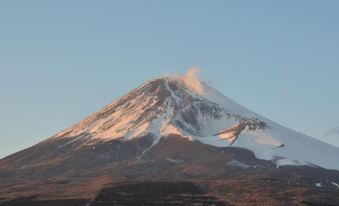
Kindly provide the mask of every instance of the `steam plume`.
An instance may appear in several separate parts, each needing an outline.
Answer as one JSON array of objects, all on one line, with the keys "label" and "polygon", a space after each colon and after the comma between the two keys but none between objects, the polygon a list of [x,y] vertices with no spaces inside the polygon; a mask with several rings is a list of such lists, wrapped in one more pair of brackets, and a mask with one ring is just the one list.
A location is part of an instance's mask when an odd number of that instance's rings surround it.
[{"label": "steam plume", "polygon": [[185,75],[171,75],[170,77],[180,81],[190,90],[200,95],[201,95],[204,93],[204,89],[203,88],[202,83],[199,78],[199,74],[200,70],[198,67],[192,67],[187,71]]}]

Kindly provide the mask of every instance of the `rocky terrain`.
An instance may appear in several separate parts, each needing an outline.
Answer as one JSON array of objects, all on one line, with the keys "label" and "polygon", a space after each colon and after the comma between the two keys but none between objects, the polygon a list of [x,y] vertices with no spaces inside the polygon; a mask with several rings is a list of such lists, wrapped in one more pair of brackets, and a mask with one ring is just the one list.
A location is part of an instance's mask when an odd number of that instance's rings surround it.
[{"label": "rocky terrain", "polygon": [[[31,205],[42,205],[38,202],[53,201],[57,203],[65,200],[65,205],[74,205],[86,203],[93,205],[107,205],[105,201],[118,201],[120,205],[136,205],[129,200],[137,200],[151,205],[163,201],[167,198],[174,202],[183,201],[188,205],[196,201],[206,205],[208,201],[214,201],[219,204],[234,205],[338,205],[339,201],[339,187],[335,183],[339,183],[339,172],[316,167],[304,166],[282,166],[278,168],[273,162],[257,159],[251,151],[240,148],[219,148],[197,142],[193,142],[181,137],[175,135],[162,138],[158,144],[143,154],[143,149],[152,143],[147,136],[136,140],[125,142],[114,140],[99,145],[95,148],[81,148],[77,155],[68,156],[66,151],[64,159],[58,155],[49,162],[41,161],[34,162],[32,167],[18,169],[16,165],[9,166],[15,160],[8,158],[7,168],[11,168],[0,173],[1,183],[0,196],[4,205],[10,205],[9,201],[21,197],[15,202],[26,201],[24,205],[27,205],[27,197]],[[184,191],[184,198],[179,198],[177,191],[186,187],[176,186],[186,182],[189,186],[189,191]],[[168,197],[155,185],[164,188],[162,184],[168,184]],[[156,187],[150,191],[144,190],[146,183]],[[51,159],[51,153],[44,157]],[[35,152],[45,153],[44,149]],[[20,160],[27,162],[24,158]],[[51,148],[45,147],[48,151]]]}]

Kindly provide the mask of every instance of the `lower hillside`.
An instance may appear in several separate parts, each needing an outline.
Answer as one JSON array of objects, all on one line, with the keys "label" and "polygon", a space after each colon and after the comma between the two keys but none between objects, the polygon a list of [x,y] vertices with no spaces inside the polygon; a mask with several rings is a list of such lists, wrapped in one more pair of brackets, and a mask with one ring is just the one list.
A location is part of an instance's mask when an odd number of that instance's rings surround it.
[{"label": "lower hillside", "polygon": [[39,205],[62,205],[66,206],[89,205],[95,206],[114,205],[140,205],[339,205],[339,172],[334,170],[327,170],[319,167],[301,166],[283,166],[277,167],[274,162],[257,159],[251,151],[245,149],[229,147],[225,148],[220,148],[198,142],[193,142],[179,136],[172,135],[161,139],[159,143],[152,147],[151,137],[147,136],[135,140],[123,142],[116,140],[98,144],[79,147],[75,144],[65,145],[64,142],[43,143],[0,160],[0,205],[32,206]]}]

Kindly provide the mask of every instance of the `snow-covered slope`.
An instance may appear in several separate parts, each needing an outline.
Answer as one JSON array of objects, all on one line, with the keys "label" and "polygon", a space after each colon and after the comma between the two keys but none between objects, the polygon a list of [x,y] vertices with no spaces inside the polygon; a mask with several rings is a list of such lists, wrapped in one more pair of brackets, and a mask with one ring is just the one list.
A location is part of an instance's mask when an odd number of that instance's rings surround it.
[{"label": "snow-covered slope", "polygon": [[[299,133],[284,127],[243,107],[196,79],[191,80],[184,77],[166,77],[150,80],[121,98],[105,107],[74,126],[52,137],[49,141],[62,138],[68,139],[67,144],[79,143],[88,144],[116,139],[123,141],[141,137],[147,134],[152,134],[154,138],[153,145],[157,144],[160,138],[169,134],[178,134],[183,137],[220,147],[229,146],[230,142],[234,141],[233,146],[246,148],[252,150],[258,158],[276,161],[277,166],[289,164],[296,165],[315,165],[331,169],[339,169],[339,149],[335,147]],[[233,133],[229,132],[230,127]]]}]

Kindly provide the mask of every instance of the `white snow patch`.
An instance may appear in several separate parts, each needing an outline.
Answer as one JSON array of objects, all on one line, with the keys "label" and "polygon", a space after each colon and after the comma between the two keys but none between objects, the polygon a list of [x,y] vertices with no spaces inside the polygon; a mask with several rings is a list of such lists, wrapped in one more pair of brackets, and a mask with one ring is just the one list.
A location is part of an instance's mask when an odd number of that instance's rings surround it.
[{"label": "white snow patch", "polygon": [[251,167],[252,166],[245,163],[241,162],[237,160],[230,160],[227,164],[227,166],[237,167],[246,169]]},{"label": "white snow patch", "polygon": [[322,187],[322,184],[320,183],[315,183],[315,186],[318,187]]},{"label": "white snow patch", "polygon": [[165,85],[167,90],[171,93],[171,97],[175,100],[176,103],[179,103],[181,99],[171,90],[168,84],[168,80],[166,80],[166,84]]},{"label": "white snow patch", "polygon": [[266,133],[263,130],[259,131],[261,130],[254,132],[252,132],[253,135],[257,137],[256,140],[257,143],[260,144],[275,146],[275,147],[280,145],[283,143],[272,136],[270,134]]},{"label": "white snow patch", "polygon": [[80,134],[79,136],[72,139],[60,147],[63,147],[71,144],[79,140],[90,136],[91,135],[87,133],[85,134]]},{"label": "white snow patch", "polygon": [[151,123],[147,122],[134,129],[133,130],[128,132],[125,136],[125,138],[130,139],[144,135],[148,133],[148,130],[150,126],[150,124]]},{"label": "white snow patch", "polygon": [[287,159],[283,158],[285,159],[280,159],[276,161],[276,167],[279,168],[281,166],[292,165],[297,166],[304,165],[306,165],[294,160]]},{"label": "white snow patch", "polygon": [[175,164],[183,162],[184,160],[179,159],[167,158],[168,161],[173,163],[177,163]]},{"label": "white snow patch", "polygon": [[219,147],[228,147],[229,143],[229,141],[222,141],[218,136],[214,136],[202,137],[192,136],[192,139],[195,140],[196,140],[205,144],[208,144]]},{"label": "white snow patch", "polygon": [[339,188],[339,184],[335,183],[336,182],[331,182],[332,184],[338,188]]}]

